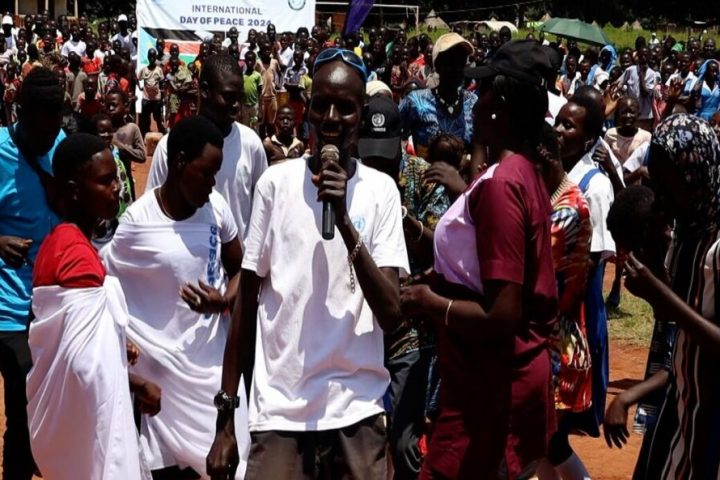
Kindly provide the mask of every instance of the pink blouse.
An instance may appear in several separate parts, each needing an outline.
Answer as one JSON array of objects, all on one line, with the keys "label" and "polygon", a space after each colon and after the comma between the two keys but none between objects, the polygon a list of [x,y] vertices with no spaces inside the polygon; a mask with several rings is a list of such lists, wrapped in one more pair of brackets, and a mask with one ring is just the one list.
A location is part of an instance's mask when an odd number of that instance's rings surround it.
[{"label": "pink blouse", "polygon": [[480,272],[479,260],[477,255],[476,240],[477,233],[470,209],[469,198],[480,183],[492,177],[498,164],[489,168],[469,186],[466,190],[451,206],[441,218],[436,227],[434,234],[434,269],[448,282],[465,286],[478,293],[482,294],[483,290]]}]

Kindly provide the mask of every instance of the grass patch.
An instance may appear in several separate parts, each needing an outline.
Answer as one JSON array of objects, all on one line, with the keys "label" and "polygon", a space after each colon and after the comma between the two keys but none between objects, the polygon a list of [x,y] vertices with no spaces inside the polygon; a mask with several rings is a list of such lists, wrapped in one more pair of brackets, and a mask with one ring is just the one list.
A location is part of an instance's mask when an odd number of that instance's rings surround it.
[{"label": "grass patch", "polygon": [[625,344],[645,347],[649,346],[652,334],[654,319],[652,310],[649,305],[645,301],[638,298],[623,290],[621,303],[618,309],[608,311],[608,320],[609,336],[611,341],[619,341]]}]

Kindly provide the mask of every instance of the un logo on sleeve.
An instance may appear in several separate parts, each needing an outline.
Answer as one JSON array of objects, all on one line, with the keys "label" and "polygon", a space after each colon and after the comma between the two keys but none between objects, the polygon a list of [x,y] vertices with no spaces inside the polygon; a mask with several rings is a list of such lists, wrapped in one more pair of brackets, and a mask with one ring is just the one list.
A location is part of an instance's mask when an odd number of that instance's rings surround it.
[{"label": "un logo on sleeve", "polygon": [[356,216],[350,219],[354,227],[358,232],[358,233],[362,234],[366,224],[364,217],[360,216]]},{"label": "un logo on sleeve", "polygon": [[301,10],[305,7],[306,1],[307,0],[288,0],[288,4],[290,8],[297,11]]}]

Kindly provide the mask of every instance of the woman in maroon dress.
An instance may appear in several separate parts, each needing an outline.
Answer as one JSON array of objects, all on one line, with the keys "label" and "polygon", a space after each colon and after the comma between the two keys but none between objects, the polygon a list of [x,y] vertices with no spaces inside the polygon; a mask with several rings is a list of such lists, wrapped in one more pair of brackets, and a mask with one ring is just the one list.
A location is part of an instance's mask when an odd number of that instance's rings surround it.
[{"label": "woman in maroon dress", "polygon": [[552,211],[547,191],[538,168],[532,161],[547,109],[547,97],[543,79],[552,68],[542,47],[534,41],[513,41],[500,48],[488,66],[469,70],[468,75],[479,80],[479,99],[475,108],[475,129],[478,143],[487,146],[491,167],[469,187],[441,219],[435,232],[435,265],[438,281],[432,286],[418,285],[402,289],[404,311],[410,315],[425,313],[434,318],[438,334],[441,379],[440,410],[421,475],[422,479],[505,479],[528,478],[546,452],[547,443],[555,427],[549,340],[557,314],[557,291],[552,262],[549,218]]}]

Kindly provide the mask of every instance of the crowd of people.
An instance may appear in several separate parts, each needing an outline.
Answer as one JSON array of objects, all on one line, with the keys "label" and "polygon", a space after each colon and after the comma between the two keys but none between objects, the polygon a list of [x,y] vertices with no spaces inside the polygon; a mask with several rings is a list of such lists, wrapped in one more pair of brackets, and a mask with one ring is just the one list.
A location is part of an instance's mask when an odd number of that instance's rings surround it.
[{"label": "crowd of people", "polygon": [[[181,58],[179,45],[159,38],[151,50],[138,53],[135,17],[126,14],[91,29],[85,17],[52,19],[46,14],[25,16],[19,29],[12,15],[2,17],[0,147],[0,365],[7,421],[3,451],[3,479],[28,480],[38,472],[48,479],[494,479],[584,480],[593,477],[570,445],[569,436],[579,431],[621,448],[627,441],[629,408],[638,405],[632,429],[644,435],[633,479],[716,478],[720,473],[718,383],[711,366],[720,346],[715,285],[720,277],[720,95],[718,54],[713,39],[637,39],[634,49],[580,48],[575,40],[513,39],[508,29],[488,33],[453,31],[437,38],[384,27],[334,37],[323,25],[278,33],[272,24],[241,39],[236,28],[202,42],[193,61]],[[645,379],[605,404],[609,375],[608,310],[620,305],[622,278],[628,291],[650,303],[655,319]],[[160,134],[144,189],[135,185],[133,164],[147,161],[145,141],[154,129]],[[616,266],[610,295],[603,297],[606,265]]]}]

